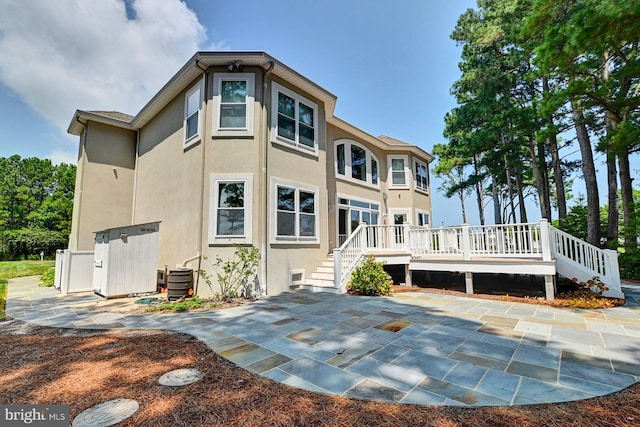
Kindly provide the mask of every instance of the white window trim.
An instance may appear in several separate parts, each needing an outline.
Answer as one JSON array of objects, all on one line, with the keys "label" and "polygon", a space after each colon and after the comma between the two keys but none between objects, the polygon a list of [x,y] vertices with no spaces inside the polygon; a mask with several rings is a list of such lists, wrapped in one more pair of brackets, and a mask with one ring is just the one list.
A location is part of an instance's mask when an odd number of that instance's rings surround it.
[{"label": "white window trim", "polygon": [[[355,141],[348,139],[341,139],[334,141],[334,160],[335,177],[338,179],[375,188],[380,188],[381,177],[380,179],[381,164],[377,156],[367,147]],[[351,146],[354,145],[364,150],[366,157],[366,181],[359,180],[352,177],[351,152]],[[345,174],[343,175],[338,172],[338,146],[344,143],[345,149]],[[378,181],[376,185],[372,181],[372,160],[377,161],[378,175]]]},{"label": "white window trim", "polygon": [[[312,244],[320,242],[319,234],[320,224],[320,219],[319,200],[320,194],[319,187],[314,186],[272,177],[270,186],[271,190],[270,223],[271,234],[270,239],[270,244]],[[315,225],[314,236],[298,236],[299,230],[299,215],[298,206],[296,206],[296,217],[295,226],[296,236],[277,236],[277,213],[278,197],[277,186],[279,185],[296,189],[296,203],[297,201],[299,190],[315,193],[314,213],[315,217]]]},{"label": "white window trim", "polygon": [[[185,93],[184,101],[183,126],[183,137],[184,141],[183,148],[187,148],[197,143],[201,140],[203,117],[203,89],[203,82],[201,79]],[[187,123],[188,97],[196,91],[199,91],[199,101],[197,133],[191,137],[187,139]]]},{"label": "white window trim", "polygon": [[[337,215],[340,208],[348,207],[349,209],[353,208],[354,209],[371,213],[375,212],[378,216],[376,225],[382,224],[384,217],[382,209],[383,205],[382,201],[378,201],[349,195],[342,193],[337,193],[335,201],[336,211],[336,221],[335,230],[336,242],[339,242],[339,237],[340,233]],[[350,201],[354,201],[371,204],[378,205],[378,209],[376,210],[369,209],[348,205],[341,204],[339,201],[341,199],[346,199]],[[350,237],[351,232],[348,226],[348,234]]]},{"label": "white window trim", "polygon": [[427,227],[431,227],[431,212],[425,210],[417,209],[415,211],[416,214],[415,219],[415,225],[419,225],[419,216],[422,215],[427,215],[429,219],[428,225],[427,223],[426,225]]},{"label": "white window trim", "polygon": [[[424,193],[429,194],[430,183],[429,168],[429,164],[416,157],[413,157],[412,166],[413,171],[414,187],[416,191]],[[419,163],[425,167],[427,175],[427,188],[423,188],[418,185],[418,182],[416,178],[417,171],[414,164]]]},{"label": "white window trim", "polygon": [[[387,180],[388,188],[393,189],[410,189],[410,183],[411,173],[412,169],[409,163],[409,155],[387,155],[388,169],[388,176]],[[404,167],[405,183],[400,185],[396,184],[395,186],[393,183],[393,177],[392,160],[399,159],[404,160]]]},{"label": "white window trim", "polygon": [[413,220],[411,213],[411,208],[389,208],[388,211],[388,215],[387,224],[390,225],[394,225],[393,216],[396,214],[402,214],[406,215],[407,221],[408,224],[412,224],[412,220]]},{"label": "white window trim", "polygon": [[[307,154],[318,155],[318,143],[319,123],[318,108],[317,104],[281,85],[272,81],[271,102],[271,137],[273,142],[289,147]],[[278,93],[280,92],[294,99],[296,104],[295,110],[296,142],[278,135]],[[298,105],[300,101],[312,109],[314,116],[314,148],[299,143],[298,118]]]},{"label": "white window trim", "polygon": [[[252,244],[252,225],[253,217],[252,213],[253,201],[253,174],[212,174],[210,177],[210,187],[209,224],[208,241],[209,245]],[[218,184],[225,182],[240,182],[244,183],[244,199],[245,203],[244,210],[244,236],[217,235],[217,217],[219,186]]]},{"label": "white window trim", "polygon": [[[255,86],[255,75],[252,73],[216,73],[215,76],[213,102],[214,102],[213,115],[213,136],[232,136],[249,137],[254,135]],[[246,128],[220,128],[221,99],[222,81],[247,81],[246,111]]]}]

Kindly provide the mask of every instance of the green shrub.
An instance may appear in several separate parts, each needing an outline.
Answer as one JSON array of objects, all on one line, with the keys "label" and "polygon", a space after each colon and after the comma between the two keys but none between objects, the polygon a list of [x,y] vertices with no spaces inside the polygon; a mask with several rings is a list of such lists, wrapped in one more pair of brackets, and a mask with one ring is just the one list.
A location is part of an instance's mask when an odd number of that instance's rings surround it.
[{"label": "green shrub", "polygon": [[[208,257],[204,256],[203,259],[207,261],[215,275],[209,274],[205,269],[201,269],[197,272],[205,281],[209,288],[220,300],[227,301],[239,297],[249,298],[253,296],[253,287],[257,281],[256,277],[256,273],[260,258],[260,251],[253,246],[247,247],[236,245],[233,259],[229,260],[224,260],[218,254],[212,262]],[[220,292],[214,292],[214,276],[220,289]]]},{"label": "green shrub", "polygon": [[628,250],[625,252],[620,254],[618,259],[620,270],[620,274],[623,279],[629,279],[640,280],[640,250]]},{"label": "green shrub", "polygon": [[54,285],[55,272],[55,268],[50,268],[45,271],[41,274],[39,286],[46,287],[50,287]]},{"label": "green shrub", "polygon": [[370,255],[352,274],[351,280],[347,287],[348,291],[359,294],[375,296],[380,295],[391,295],[393,291],[392,285],[393,283],[389,275],[384,271],[382,262],[376,262],[374,256]]},{"label": "green shrub", "polygon": [[201,298],[197,296],[173,302],[169,302],[150,307],[146,310],[149,312],[182,312],[189,311],[195,309],[203,308],[205,301]]}]

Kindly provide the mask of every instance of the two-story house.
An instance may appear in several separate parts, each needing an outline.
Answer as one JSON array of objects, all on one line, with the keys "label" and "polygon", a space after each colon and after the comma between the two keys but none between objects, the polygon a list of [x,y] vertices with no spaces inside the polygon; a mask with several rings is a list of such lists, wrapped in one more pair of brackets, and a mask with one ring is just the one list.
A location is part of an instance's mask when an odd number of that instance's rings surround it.
[{"label": "two-story house", "polygon": [[[78,166],[72,228],[69,245],[70,250],[93,250],[96,230],[159,221],[158,268],[175,265],[196,255],[232,257],[236,244],[256,246],[260,251],[259,283],[263,294],[275,294],[288,290],[293,282],[315,270],[333,249],[342,245],[359,223],[430,225],[429,163],[434,158],[421,148],[385,136],[375,137],[335,116],[336,96],[264,52],[197,52],[135,116],[113,112],[76,110],[68,131],[80,137]],[[198,292],[205,295],[210,291],[201,285]]]}]

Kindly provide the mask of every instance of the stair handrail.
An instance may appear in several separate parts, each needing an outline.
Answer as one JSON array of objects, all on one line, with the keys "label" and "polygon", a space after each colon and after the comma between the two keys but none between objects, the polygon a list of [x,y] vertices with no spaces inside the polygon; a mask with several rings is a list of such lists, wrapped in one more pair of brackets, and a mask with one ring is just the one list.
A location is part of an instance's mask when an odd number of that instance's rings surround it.
[{"label": "stair handrail", "polygon": [[350,274],[357,266],[364,257],[367,249],[367,244],[365,234],[367,223],[360,223],[360,225],[354,230],[346,241],[338,248],[333,250],[334,270],[334,286],[342,291]]},{"label": "stair handrail", "polygon": [[561,259],[570,262],[586,275],[593,277],[597,277],[605,284],[619,289],[621,285],[617,255],[617,251],[606,249],[602,249],[561,230],[551,226],[551,250],[556,260]]}]

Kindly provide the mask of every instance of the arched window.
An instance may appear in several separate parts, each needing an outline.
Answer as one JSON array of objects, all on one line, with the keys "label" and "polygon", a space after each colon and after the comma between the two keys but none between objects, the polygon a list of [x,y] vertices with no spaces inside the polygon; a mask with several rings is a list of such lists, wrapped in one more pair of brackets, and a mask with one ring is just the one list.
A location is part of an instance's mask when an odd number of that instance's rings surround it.
[{"label": "arched window", "polygon": [[336,177],[356,182],[369,184],[375,186],[379,186],[379,164],[377,159],[371,151],[362,145],[350,140],[339,140],[335,142]]}]

